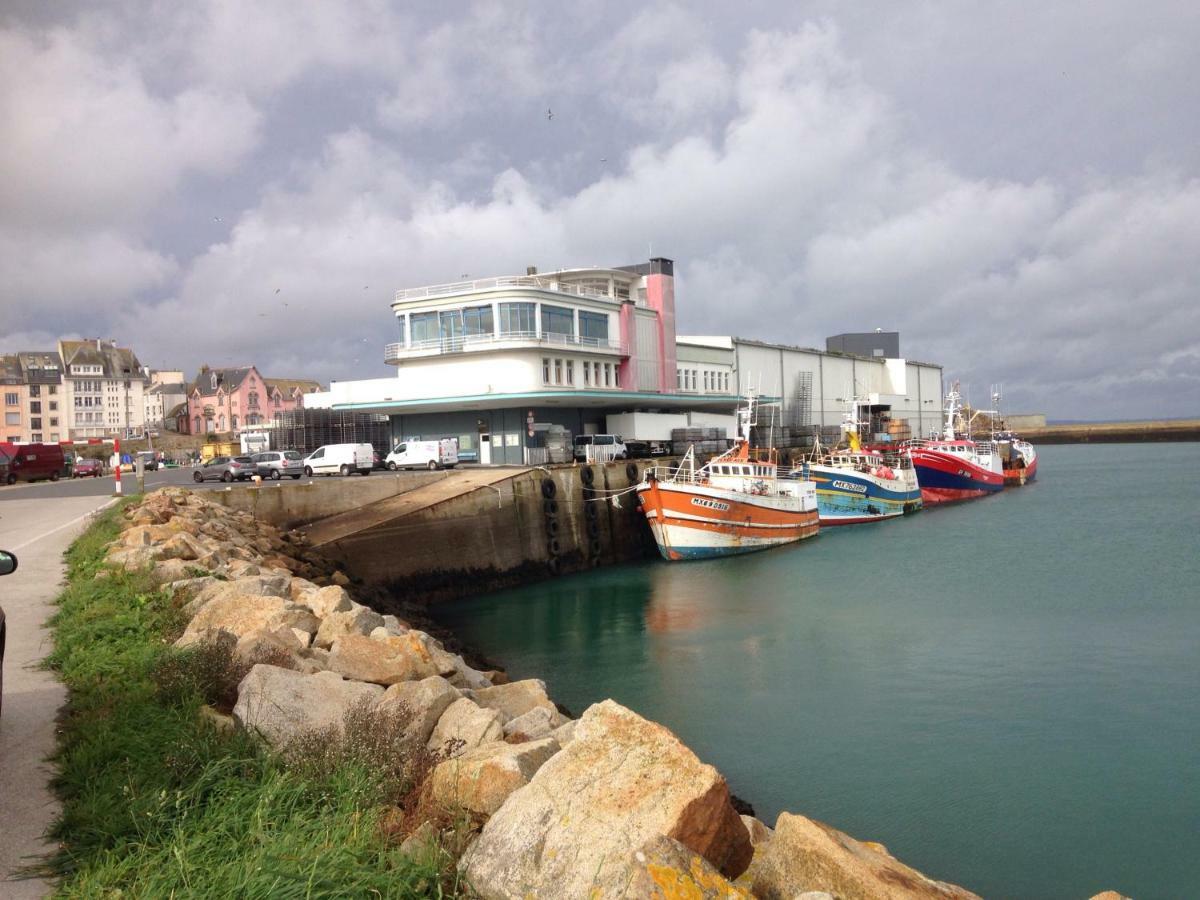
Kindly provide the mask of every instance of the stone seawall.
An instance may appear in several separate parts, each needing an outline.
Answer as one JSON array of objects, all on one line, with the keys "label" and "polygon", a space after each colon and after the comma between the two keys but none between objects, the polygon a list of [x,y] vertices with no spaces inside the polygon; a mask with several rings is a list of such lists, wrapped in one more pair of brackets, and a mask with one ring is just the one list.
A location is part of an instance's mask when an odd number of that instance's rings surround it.
[{"label": "stone seawall", "polygon": [[[882,844],[863,842],[803,815],[782,813],[773,827],[735,812],[725,779],[665,728],[608,699],[593,705],[572,721],[553,703],[539,679],[510,683],[502,672],[480,672],[411,623],[355,602],[351,577],[309,549],[304,539],[187,490],[169,489],[153,493],[126,511],[129,524],[107,552],[107,565],[150,570],[188,622],[176,646],[226,652],[245,669],[232,714],[207,710],[213,720],[248,730],[283,752],[314,738],[335,742],[368,720],[387,724],[388,759],[435,759],[421,787],[422,821],[406,820],[401,853],[452,855],[469,892],[483,898],[731,897],[788,898],[975,898],[963,888],[928,878],[891,856]],[[470,823],[469,833],[445,827],[450,820]],[[556,485],[571,486],[564,472],[553,476]]]}]

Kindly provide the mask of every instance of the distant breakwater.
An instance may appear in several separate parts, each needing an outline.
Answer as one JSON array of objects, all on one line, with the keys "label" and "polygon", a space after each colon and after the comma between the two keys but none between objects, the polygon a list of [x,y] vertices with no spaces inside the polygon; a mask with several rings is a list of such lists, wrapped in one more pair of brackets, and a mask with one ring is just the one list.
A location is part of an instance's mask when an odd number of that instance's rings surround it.
[{"label": "distant breakwater", "polygon": [[1153,421],[1051,425],[1039,428],[1023,428],[1020,435],[1033,444],[1120,443],[1200,441],[1200,419],[1181,420],[1157,420]]}]

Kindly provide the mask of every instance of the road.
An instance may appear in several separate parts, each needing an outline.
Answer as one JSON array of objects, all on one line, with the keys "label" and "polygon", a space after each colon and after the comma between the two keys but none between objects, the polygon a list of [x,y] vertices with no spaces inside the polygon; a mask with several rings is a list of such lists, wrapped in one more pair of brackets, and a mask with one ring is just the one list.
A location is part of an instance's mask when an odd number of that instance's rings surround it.
[{"label": "road", "polygon": [[[48,497],[105,497],[113,495],[115,482],[111,474],[100,478],[82,478],[55,482],[45,481],[30,483],[20,483],[10,486],[0,484],[0,502],[11,500]],[[194,488],[225,488],[225,484],[214,481],[206,482],[202,485],[193,482],[193,468],[182,467],[146,472],[146,489],[150,490],[167,485],[188,486]],[[136,492],[136,479],[132,473],[123,473],[122,484],[126,494]],[[284,483],[301,483],[295,481]]]},{"label": "road", "polygon": [[[0,896],[8,900],[43,897],[51,886],[39,880],[9,880],[15,870],[51,849],[41,838],[59,809],[48,785],[51,771],[45,760],[55,749],[55,718],[66,697],[65,689],[52,674],[35,667],[51,648],[51,637],[44,624],[53,611],[53,601],[60,588],[64,572],[62,554],[93,513],[109,503],[107,495],[91,493],[57,496],[33,486],[0,487],[5,502],[0,505],[0,547],[18,555],[19,570],[0,581],[0,595],[6,615],[7,641],[4,658],[3,712],[0,716],[0,850]],[[55,491],[76,487],[62,483],[49,486]]]}]

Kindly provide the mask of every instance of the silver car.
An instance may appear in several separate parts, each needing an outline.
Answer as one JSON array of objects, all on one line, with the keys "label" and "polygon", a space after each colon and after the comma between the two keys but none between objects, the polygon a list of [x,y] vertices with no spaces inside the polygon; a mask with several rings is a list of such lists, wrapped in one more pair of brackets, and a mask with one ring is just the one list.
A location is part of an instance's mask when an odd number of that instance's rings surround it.
[{"label": "silver car", "polygon": [[248,479],[257,474],[256,465],[251,457],[247,456],[228,457],[224,456],[219,456],[212,459],[193,472],[193,480],[198,483],[209,480],[219,480],[225,482]]},{"label": "silver car", "polygon": [[303,456],[297,450],[286,451],[266,451],[256,454],[253,458],[257,468],[257,473],[262,477],[277,480],[285,476],[298,480],[304,473]]}]

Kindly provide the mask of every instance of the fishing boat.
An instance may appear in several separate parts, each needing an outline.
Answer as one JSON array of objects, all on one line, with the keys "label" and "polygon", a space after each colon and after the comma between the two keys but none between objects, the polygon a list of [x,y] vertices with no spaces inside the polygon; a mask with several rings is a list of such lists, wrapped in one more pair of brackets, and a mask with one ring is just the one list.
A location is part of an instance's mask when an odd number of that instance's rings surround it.
[{"label": "fishing boat", "polygon": [[640,504],[662,556],[668,560],[698,559],[747,553],[794,542],[817,535],[819,527],[816,488],[812,481],[797,478],[781,477],[776,449],[754,450],[750,446],[751,429],[756,426],[756,402],[752,393],[737,411],[738,429],[732,449],[697,467],[692,446],[677,466],[651,468],[636,489]]},{"label": "fishing boat", "polygon": [[812,456],[791,474],[816,484],[820,526],[856,524],[890,519],[919,510],[922,505],[921,491],[913,464],[906,454],[888,452],[878,448],[863,448],[860,436],[861,423],[857,417],[858,401],[851,401],[842,425],[845,445],[823,453],[818,443]]},{"label": "fishing boat", "polygon": [[902,447],[911,460],[919,483],[924,505],[931,505],[977,498],[1002,490],[1005,482],[1000,456],[995,445],[989,441],[971,440],[969,424],[962,421],[961,396],[955,383],[946,397],[945,424],[940,438],[907,441]]},{"label": "fishing boat", "polygon": [[994,437],[1001,460],[1005,486],[1020,486],[1032,481],[1037,477],[1037,452],[1033,445],[1010,432],[1001,432]]}]

